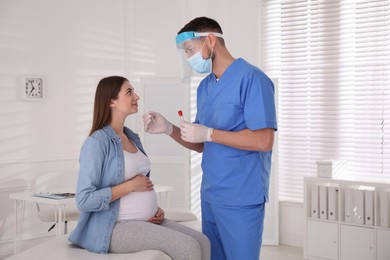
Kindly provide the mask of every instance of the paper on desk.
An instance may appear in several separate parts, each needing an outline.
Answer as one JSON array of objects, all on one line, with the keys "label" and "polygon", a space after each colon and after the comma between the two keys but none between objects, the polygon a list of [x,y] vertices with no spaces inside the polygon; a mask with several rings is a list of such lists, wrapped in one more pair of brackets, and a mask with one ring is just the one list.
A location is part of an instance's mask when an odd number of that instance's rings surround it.
[{"label": "paper on desk", "polygon": [[53,199],[64,199],[71,198],[75,197],[75,193],[57,193],[43,192],[39,192],[41,193],[36,193],[31,196],[38,197]]}]

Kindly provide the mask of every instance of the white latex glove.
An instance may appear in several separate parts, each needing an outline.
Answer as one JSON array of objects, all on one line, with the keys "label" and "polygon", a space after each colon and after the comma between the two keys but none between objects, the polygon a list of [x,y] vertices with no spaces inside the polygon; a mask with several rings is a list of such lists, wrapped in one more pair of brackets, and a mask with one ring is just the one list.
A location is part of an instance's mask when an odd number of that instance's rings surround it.
[{"label": "white latex glove", "polygon": [[211,137],[213,130],[213,128],[209,128],[200,124],[193,124],[186,122],[182,122],[180,123],[181,131],[181,137],[184,141],[192,143],[202,143],[206,141],[211,142]]},{"label": "white latex glove", "polygon": [[146,132],[150,133],[151,134],[159,134],[164,133],[168,135],[170,135],[171,134],[173,130],[173,126],[171,122],[170,122],[164,117],[160,114],[156,112],[148,112],[143,115],[144,128]]}]

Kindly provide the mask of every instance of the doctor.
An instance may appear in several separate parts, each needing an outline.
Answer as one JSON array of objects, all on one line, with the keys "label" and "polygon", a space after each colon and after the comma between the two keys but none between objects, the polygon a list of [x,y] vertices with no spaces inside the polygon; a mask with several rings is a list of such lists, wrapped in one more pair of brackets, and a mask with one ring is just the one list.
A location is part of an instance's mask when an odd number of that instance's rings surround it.
[{"label": "doctor", "polygon": [[193,69],[199,73],[210,73],[201,82],[197,91],[197,115],[194,123],[181,122],[179,129],[157,112],[149,112],[144,115],[144,127],[147,132],[153,134],[165,133],[185,147],[198,152],[203,152],[202,159],[203,178],[201,187],[202,231],[211,241],[211,258],[215,260],[230,259],[259,259],[263,228],[265,203],[268,199],[269,180],[274,133],[277,128],[274,98],[274,87],[272,81],[259,69],[241,58],[234,59],[226,47],[221,27],[215,20],[205,17],[199,17],[192,20],[181,29],[176,37],[177,47],[184,50]]}]

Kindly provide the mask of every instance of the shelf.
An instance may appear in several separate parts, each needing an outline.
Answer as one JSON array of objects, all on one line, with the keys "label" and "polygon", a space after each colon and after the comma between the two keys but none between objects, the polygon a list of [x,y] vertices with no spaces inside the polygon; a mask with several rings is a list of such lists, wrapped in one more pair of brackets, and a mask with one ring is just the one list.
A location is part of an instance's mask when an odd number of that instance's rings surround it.
[{"label": "shelf", "polygon": [[[382,243],[382,239],[386,238],[388,242],[390,238],[390,183],[381,183],[321,178],[305,178],[304,183],[305,232],[304,251],[305,258],[309,259],[360,260],[379,260],[390,259],[390,249]],[[330,232],[330,236],[319,233],[319,229]],[[327,248],[325,251],[320,248]]]}]

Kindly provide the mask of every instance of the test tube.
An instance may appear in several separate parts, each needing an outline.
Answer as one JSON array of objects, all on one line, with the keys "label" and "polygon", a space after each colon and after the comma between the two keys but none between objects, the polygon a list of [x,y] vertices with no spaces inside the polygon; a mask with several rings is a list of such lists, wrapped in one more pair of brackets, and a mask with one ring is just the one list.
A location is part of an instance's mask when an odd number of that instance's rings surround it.
[{"label": "test tube", "polygon": [[178,110],[178,114],[180,118],[180,121],[183,122],[184,122],[183,114],[182,110]]}]

